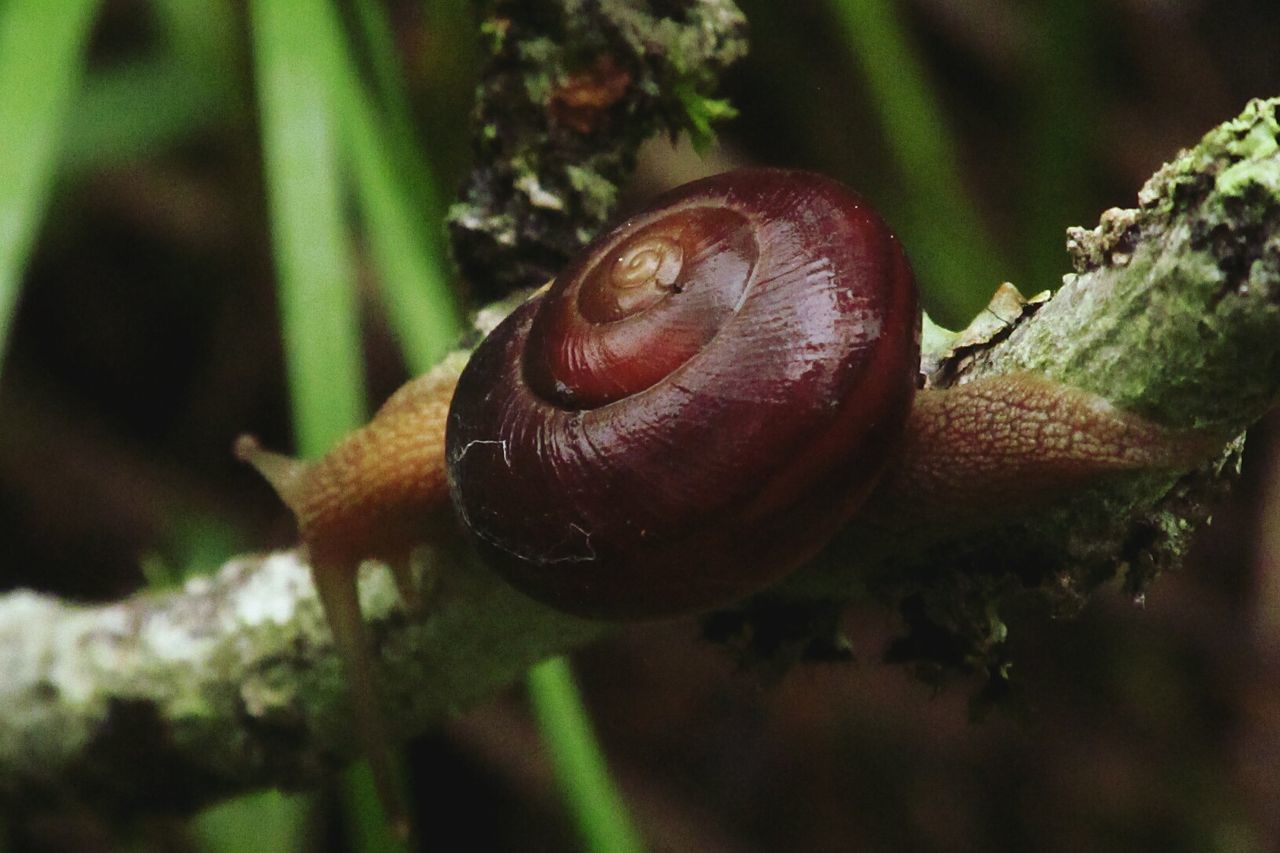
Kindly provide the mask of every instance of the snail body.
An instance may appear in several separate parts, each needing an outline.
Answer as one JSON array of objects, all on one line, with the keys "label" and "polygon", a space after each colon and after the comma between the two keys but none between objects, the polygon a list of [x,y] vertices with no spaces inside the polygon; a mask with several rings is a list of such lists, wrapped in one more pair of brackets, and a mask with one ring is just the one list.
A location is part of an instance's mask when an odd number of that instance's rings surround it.
[{"label": "snail body", "polygon": [[658,618],[724,605],[768,586],[813,556],[856,513],[891,531],[982,516],[991,518],[1111,472],[1188,464],[1213,447],[1212,440],[1172,432],[1090,393],[1025,374],[989,378],[943,390],[917,390],[921,316],[910,266],[897,239],[864,200],[828,178],[804,172],[742,169],[679,187],[589,245],[552,284],[513,312],[479,345],[461,373],[450,363],[400,389],[371,421],[315,463],[291,461],[242,439],[236,453],[262,471],[294,512],[322,602],[350,675],[360,731],[386,806],[396,804],[356,593],[356,570],[367,557],[387,562],[407,600],[416,598],[408,563],[413,549],[460,520],[482,555],[518,589],[565,612],[612,619]]},{"label": "snail body", "polygon": [[442,465],[445,415],[459,369],[448,359],[432,371],[407,383],[385,402],[370,423],[350,433],[321,459],[306,462],[263,450],[253,436],[241,436],[234,447],[237,457],[255,466],[297,518],[304,557],[310,566],[317,594],[347,676],[361,751],[369,762],[373,781],[390,826],[405,840],[411,831],[407,810],[397,788],[383,719],[378,707],[369,640],[359,606],[358,571],[365,559],[379,560],[391,569],[403,600],[413,608],[421,604],[410,566],[414,549],[451,524],[445,475]]}]

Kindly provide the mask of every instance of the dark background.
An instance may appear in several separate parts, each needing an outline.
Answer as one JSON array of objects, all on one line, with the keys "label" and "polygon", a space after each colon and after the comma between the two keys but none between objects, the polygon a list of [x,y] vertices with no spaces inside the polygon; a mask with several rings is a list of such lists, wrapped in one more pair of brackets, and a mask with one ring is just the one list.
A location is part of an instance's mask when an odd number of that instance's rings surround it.
[{"label": "dark background", "polygon": [[[846,615],[858,663],[803,666],[784,675],[741,670],[726,652],[699,641],[694,623],[639,627],[575,656],[579,675],[615,772],[653,849],[716,851],[1267,851],[1280,849],[1280,463],[1273,417],[1251,434],[1243,477],[1182,571],[1159,580],[1140,607],[1114,591],[1101,593],[1077,620],[1057,621],[1033,607],[1009,615],[1020,710],[971,723],[967,704],[977,684],[955,677],[938,692],[878,659],[897,627],[890,614],[869,605]],[[237,30],[213,107],[124,156],[69,148],[28,274],[0,388],[0,590],[26,586],[89,602],[130,594],[173,567],[210,569],[235,551],[290,544],[291,522],[259,480],[229,457],[233,436],[251,428],[276,447],[288,446],[289,429],[246,21],[233,5]],[[1280,94],[1280,6],[1240,0],[956,2],[917,0],[899,5],[955,141],[955,163],[994,247],[988,286],[1008,278],[1030,293],[1054,285],[1067,268],[1062,229],[1094,224],[1103,208],[1132,205],[1141,182],[1166,159],[1257,97]],[[802,166],[827,172],[862,190],[894,223],[920,219],[896,193],[901,171],[849,45],[823,2],[742,2],[753,25],[753,55],[731,74],[724,92],[740,110],[709,165],[662,142],[646,148],[633,199],[702,171],[739,163]],[[426,830],[456,849],[569,850],[576,846],[518,687],[408,748]],[[480,61],[464,3],[390,4],[424,147],[443,187],[457,186],[468,163],[465,117]],[[89,815],[9,819],[11,849],[200,849],[202,833],[173,818],[111,828]],[[156,51],[155,24],[143,0],[111,0],[94,31],[91,79]],[[381,400],[406,377],[395,346],[371,299],[365,318],[370,395]],[[300,842],[308,849],[344,850],[341,817],[313,818]],[[931,251],[928,234],[901,232],[909,251]],[[925,280],[926,300],[939,304],[949,281]]]}]

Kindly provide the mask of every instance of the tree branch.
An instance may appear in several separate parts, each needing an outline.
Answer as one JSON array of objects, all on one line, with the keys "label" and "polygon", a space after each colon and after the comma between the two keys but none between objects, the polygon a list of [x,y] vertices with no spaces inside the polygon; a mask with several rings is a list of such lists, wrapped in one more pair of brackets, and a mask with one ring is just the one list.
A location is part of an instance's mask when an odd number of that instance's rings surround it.
[{"label": "tree branch", "polygon": [[[174,594],[139,594],[117,604],[83,607],[24,591],[0,597],[0,708],[0,804],[86,801],[103,810],[188,810],[230,794],[264,786],[307,787],[355,753],[343,676],[306,567],[293,551],[233,560],[214,576],[194,579]],[[517,678],[535,662],[598,637],[603,627],[552,613],[522,597],[458,549],[440,549],[428,559],[426,615],[412,620],[400,609],[394,587],[383,573],[365,569],[361,600],[379,650],[379,679],[393,732],[405,736],[486,697]]]},{"label": "tree branch", "polygon": [[1123,573],[1125,589],[1136,597],[1160,571],[1180,564],[1195,530],[1208,521],[1213,501],[1239,467],[1244,431],[1280,400],[1280,190],[1279,99],[1251,102],[1239,117],[1220,126],[1156,173],[1139,192],[1139,208],[1106,210],[1097,229],[1070,228],[1067,244],[1075,269],[1051,301],[1022,309],[995,304],[996,333],[990,341],[962,340],[954,353],[925,360],[932,384],[1017,371],[1031,371],[1093,392],[1169,427],[1219,436],[1224,452],[1193,471],[1154,472],[1112,477],[1104,484],[995,528],[979,519],[963,533],[924,518],[916,529],[891,535],[856,522],[819,563],[790,586],[830,596],[849,589],[850,563],[864,566],[858,582],[899,603],[911,632],[892,654],[933,667],[957,663],[999,674],[1003,660],[1000,604],[1011,595],[1038,595],[1059,612],[1074,612],[1099,585]]},{"label": "tree branch", "polygon": [[[0,804],[83,800],[117,810],[192,808],[218,797],[264,785],[305,786],[353,751],[341,675],[305,568],[291,552],[239,559],[174,593],[138,595],[119,603],[85,608],[24,591],[0,598]],[[1098,230],[1070,232],[1077,270],[1055,299],[1038,306],[993,305],[1000,319],[957,339],[934,341],[926,360],[932,383],[987,374],[1029,369],[1092,390],[1174,427],[1211,430],[1226,442],[1275,404],[1280,393],[1280,193],[1278,101],[1257,102],[1159,172],[1142,191],[1138,210],[1107,212]],[[1220,459],[1196,471],[1119,477],[993,530],[989,520],[903,539],[855,524],[811,569],[752,606],[762,614],[783,596],[841,600],[873,590],[900,604],[916,632],[899,656],[928,662],[990,665],[999,659],[998,605],[1013,587],[1032,587],[1060,604],[1072,603],[1125,566],[1135,592],[1162,566],[1176,564],[1189,533],[1207,514],[1205,498],[1228,465]],[[598,638],[608,627],[555,613],[520,596],[473,560],[457,538],[433,544],[424,560],[427,601],[422,614],[405,614],[384,572],[365,570],[362,600],[378,652],[383,698],[393,731],[407,735],[486,697],[538,660]],[[438,369],[457,370],[466,354],[458,353]],[[1238,459],[1238,442],[1223,459]]]}]

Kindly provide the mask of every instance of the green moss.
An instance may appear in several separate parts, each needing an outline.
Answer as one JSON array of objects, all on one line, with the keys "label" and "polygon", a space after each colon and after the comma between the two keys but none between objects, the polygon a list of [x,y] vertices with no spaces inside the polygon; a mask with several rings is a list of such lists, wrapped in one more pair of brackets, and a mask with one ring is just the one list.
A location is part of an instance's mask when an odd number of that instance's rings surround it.
[{"label": "green moss", "polygon": [[565,169],[571,185],[581,197],[581,204],[593,221],[603,221],[610,216],[616,205],[618,193],[617,185],[598,172],[586,167],[567,163]]},{"label": "green moss", "polygon": [[1280,149],[1273,129],[1260,125],[1252,130],[1247,138],[1255,144],[1249,146],[1248,156],[1233,164],[1219,174],[1216,183],[1216,191],[1225,196],[1238,197],[1246,193],[1254,183],[1271,193],[1280,192],[1280,161],[1275,156]]},{"label": "green moss", "polygon": [[[1143,188],[1137,210],[1107,212],[1098,228],[1073,234],[1078,271],[1054,298],[987,353],[965,353],[974,362],[960,367],[972,377],[1028,370],[1095,393],[1178,431],[1192,431],[1225,443],[1280,401],[1280,147],[1277,143],[1276,101],[1257,102],[1167,165]],[[995,672],[1002,657],[1003,629],[993,617],[1015,599],[1033,598],[1064,615],[1076,611],[1101,586],[1123,576],[1126,592],[1137,596],[1161,572],[1180,565],[1214,501],[1238,468],[1241,442],[1234,442],[1217,459],[1206,459],[1197,470],[1164,470],[1115,475],[1087,490],[1059,496],[1057,504],[990,531],[986,537],[927,543],[927,530],[912,543],[921,553],[899,555],[876,571],[872,588],[913,608],[906,614],[917,664]],[[927,325],[926,340],[941,337]]]},{"label": "green moss", "polygon": [[713,145],[715,138],[713,123],[729,120],[737,116],[738,112],[727,100],[710,98],[698,93],[691,82],[684,81],[675,85],[673,90],[683,106],[687,123],[686,128],[695,149],[699,154],[705,154]]},{"label": "green moss", "polygon": [[[669,16],[655,14],[647,5],[605,0],[599,3],[553,0],[534,10],[519,4],[491,4],[490,39],[492,58],[479,99],[481,158],[463,204],[450,210],[450,227],[456,259],[479,297],[486,300],[545,281],[610,219],[619,187],[631,173],[639,145],[654,134],[690,131],[701,145],[708,143],[712,123],[731,114],[731,107],[711,96],[726,67],[745,53],[745,21],[731,0],[695,0]],[[614,101],[587,108],[585,114],[566,119],[556,90],[586,70],[602,68],[625,84]]]}]

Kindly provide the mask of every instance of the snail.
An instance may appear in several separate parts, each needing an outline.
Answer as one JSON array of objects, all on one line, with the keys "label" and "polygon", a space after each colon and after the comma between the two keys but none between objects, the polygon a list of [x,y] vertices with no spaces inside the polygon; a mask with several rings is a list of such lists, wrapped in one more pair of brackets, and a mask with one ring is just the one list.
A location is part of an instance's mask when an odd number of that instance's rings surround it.
[{"label": "snail", "polygon": [[1025,374],[989,378],[943,390],[918,390],[921,315],[910,265],[898,239],[865,200],[831,179],[805,172],[748,168],[677,187],[586,247],[557,279],[512,313],[476,350],[460,373],[448,365],[406,385],[363,427],[314,464],[288,460],[242,438],[237,453],[260,469],[295,513],[320,596],[351,675],[361,728],[387,803],[390,791],[355,585],[356,567],[370,557],[387,563],[410,597],[409,554],[439,527],[460,520],[479,552],[518,589],[562,611],[609,619],[655,618],[714,608],[761,590],[806,562],[859,511],[891,525],[899,515],[1020,501],[1087,481],[1105,472],[1182,464],[1193,442],[1088,392]]},{"label": "snail", "polygon": [[892,526],[899,514],[991,506],[1053,493],[1102,472],[1175,463],[1186,456],[1183,438],[1086,392],[1023,373],[917,393],[921,318],[912,270],[900,243],[866,201],[831,179],[805,172],[743,169],[676,188],[587,248],[544,293],[519,308],[477,348],[458,381],[445,431],[447,468],[454,506],[481,553],[516,587],[556,608],[587,616],[624,619],[668,616],[727,604],[776,581],[812,557],[864,504],[880,524]]}]

